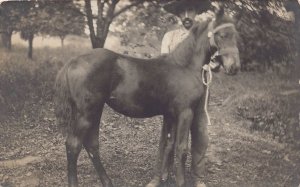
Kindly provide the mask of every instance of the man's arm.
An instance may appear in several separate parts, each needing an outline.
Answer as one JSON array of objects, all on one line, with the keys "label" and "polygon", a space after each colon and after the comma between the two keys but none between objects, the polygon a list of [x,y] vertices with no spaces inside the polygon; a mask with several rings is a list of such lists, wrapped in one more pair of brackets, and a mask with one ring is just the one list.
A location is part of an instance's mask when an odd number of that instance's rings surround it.
[{"label": "man's arm", "polygon": [[168,32],[164,35],[164,36],[162,40],[161,49],[161,54],[169,54],[170,52],[170,45],[171,39],[170,34],[172,33]]}]

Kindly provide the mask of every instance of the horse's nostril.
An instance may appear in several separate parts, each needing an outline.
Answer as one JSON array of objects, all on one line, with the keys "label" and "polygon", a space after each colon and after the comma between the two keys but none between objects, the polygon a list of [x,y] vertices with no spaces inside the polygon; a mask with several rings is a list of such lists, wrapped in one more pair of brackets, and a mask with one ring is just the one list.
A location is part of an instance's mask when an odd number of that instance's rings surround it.
[{"label": "horse's nostril", "polygon": [[229,68],[225,68],[225,70],[226,74],[230,75],[234,75],[237,74],[239,69],[236,67],[227,67]]},{"label": "horse's nostril", "polygon": [[232,75],[236,75],[237,74],[239,69],[236,67],[235,68],[231,68],[231,73]]}]

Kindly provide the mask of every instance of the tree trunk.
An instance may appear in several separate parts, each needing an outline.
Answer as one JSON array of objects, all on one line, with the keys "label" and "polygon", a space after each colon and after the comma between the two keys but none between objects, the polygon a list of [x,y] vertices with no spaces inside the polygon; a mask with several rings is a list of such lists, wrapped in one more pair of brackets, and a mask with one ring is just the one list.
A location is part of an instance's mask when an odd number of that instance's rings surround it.
[{"label": "tree trunk", "polygon": [[97,44],[95,32],[93,22],[93,18],[91,6],[91,1],[89,0],[85,0],[85,8],[87,16],[87,23],[89,28],[90,34],[91,43],[93,48],[97,48]]},{"label": "tree trunk", "polygon": [[[90,37],[93,49],[94,48],[100,48],[104,47],[105,42],[109,31],[110,24],[111,24],[113,19],[130,8],[139,4],[143,3],[145,0],[137,0],[129,5],[126,6],[119,10],[115,14],[115,10],[116,6],[120,1],[121,0],[114,0],[110,1],[104,0],[97,0],[97,4],[98,12],[96,24],[97,24],[97,32],[95,33],[93,22],[94,17],[93,16],[91,6],[91,0],[85,0],[85,8],[87,17],[87,21],[90,33]],[[103,11],[106,10],[106,12]]]},{"label": "tree trunk", "polygon": [[95,31],[93,23],[93,16],[91,6],[91,1],[89,0],[85,0],[85,6],[87,17],[88,27],[89,27],[91,43],[93,48],[100,48],[104,47],[105,41],[109,31],[109,27],[112,21],[114,15],[113,15],[115,8],[116,5],[118,1],[113,1],[113,3],[112,4],[108,4],[108,11],[106,17],[104,17],[103,12],[104,2],[103,2],[99,0],[97,2],[98,9],[97,24],[97,33],[95,33]]},{"label": "tree trunk", "polygon": [[94,42],[92,43],[94,43],[93,48],[103,48],[105,43],[106,38],[102,38],[96,37]]},{"label": "tree trunk", "polygon": [[[104,0],[97,0],[97,4],[98,12],[96,24],[97,24],[97,32],[95,33],[93,22],[94,17],[93,16],[91,6],[91,0],[85,0],[85,8],[87,17],[87,21],[90,33],[90,37],[93,49],[94,48],[100,48],[104,47],[105,42],[109,31],[110,24],[111,24],[113,19],[130,8],[139,4],[143,3],[145,0],[137,0],[129,5],[126,6],[116,12],[115,11],[116,5],[121,1],[119,0],[114,0],[110,1]],[[103,11],[106,10],[106,12]]]},{"label": "tree trunk", "polygon": [[61,46],[63,49],[64,45],[64,40],[66,36],[60,36],[61,42]]},{"label": "tree trunk", "polygon": [[10,51],[12,46],[11,37],[12,39],[12,32],[5,32],[1,34],[3,46]]},{"label": "tree trunk", "polygon": [[34,34],[29,34],[28,41],[29,46],[28,51],[28,58],[32,59],[33,55],[32,56],[33,52],[33,44]]}]

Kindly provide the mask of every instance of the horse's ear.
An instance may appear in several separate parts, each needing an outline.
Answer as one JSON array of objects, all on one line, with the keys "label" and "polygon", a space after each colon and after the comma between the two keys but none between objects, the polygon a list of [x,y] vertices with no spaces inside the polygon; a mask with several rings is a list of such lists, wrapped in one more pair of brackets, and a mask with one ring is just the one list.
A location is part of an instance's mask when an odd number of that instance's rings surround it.
[{"label": "horse's ear", "polygon": [[216,9],[216,18],[219,19],[217,18],[222,18],[223,17],[225,12],[224,7],[224,3],[223,2],[219,2],[219,5]]}]

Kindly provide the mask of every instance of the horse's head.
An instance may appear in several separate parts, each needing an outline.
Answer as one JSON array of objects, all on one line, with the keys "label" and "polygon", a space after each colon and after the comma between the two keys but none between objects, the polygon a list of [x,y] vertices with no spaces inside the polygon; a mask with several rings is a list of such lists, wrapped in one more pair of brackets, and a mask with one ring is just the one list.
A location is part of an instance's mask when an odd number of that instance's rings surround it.
[{"label": "horse's head", "polygon": [[216,14],[216,18],[211,21],[208,26],[208,34],[210,46],[211,49],[215,49],[217,52],[217,57],[216,57],[220,62],[224,68],[226,73],[232,75],[236,74],[240,68],[240,64],[239,53],[237,46],[237,37],[238,35],[236,30],[235,27],[233,19],[225,15],[224,14],[224,9],[225,8],[221,7],[220,8]]}]

